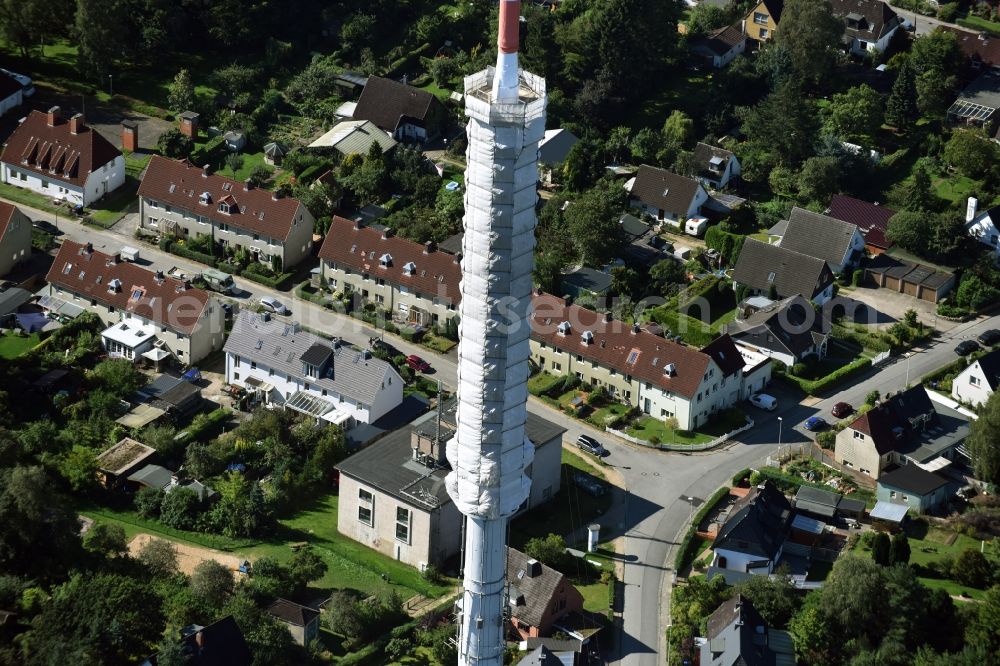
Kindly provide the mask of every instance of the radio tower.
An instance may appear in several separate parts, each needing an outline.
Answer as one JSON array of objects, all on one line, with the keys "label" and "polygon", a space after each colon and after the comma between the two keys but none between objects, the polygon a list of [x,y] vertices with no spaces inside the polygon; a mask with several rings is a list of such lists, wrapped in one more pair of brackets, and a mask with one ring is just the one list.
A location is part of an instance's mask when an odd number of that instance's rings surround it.
[{"label": "radio tower", "polygon": [[528,497],[530,481],[523,472],[533,459],[534,449],[525,436],[530,323],[529,314],[532,284],[538,145],[544,134],[546,97],[544,79],[519,70],[517,54],[519,37],[520,0],[501,0],[497,66],[464,78],[468,138],[458,361],[457,435],[447,444],[447,457],[453,470],[447,477],[447,492],[465,517],[464,566],[464,591],[459,612],[458,649],[460,666],[502,666],[503,656],[507,525],[510,518]]}]

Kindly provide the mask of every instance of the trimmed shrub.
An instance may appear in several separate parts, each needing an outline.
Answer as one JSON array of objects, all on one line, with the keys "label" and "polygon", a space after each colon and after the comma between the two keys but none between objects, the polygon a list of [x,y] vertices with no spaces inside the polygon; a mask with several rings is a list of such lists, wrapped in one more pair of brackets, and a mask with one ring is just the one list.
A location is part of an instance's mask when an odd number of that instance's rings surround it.
[{"label": "trimmed shrub", "polygon": [[861,285],[864,279],[864,269],[858,269],[853,272],[851,280],[851,284],[856,287]]},{"label": "trimmed shrub", "polygon": [[675,571],[680,571],[690,565],[696,555],[697,542],[695,538],[697,527],[708,514],[719,502],[729,494],[730,487],[723,486],[716,491],[701,507],[695,514],[684,538],[678,548],[675,558],[674,567]]}]

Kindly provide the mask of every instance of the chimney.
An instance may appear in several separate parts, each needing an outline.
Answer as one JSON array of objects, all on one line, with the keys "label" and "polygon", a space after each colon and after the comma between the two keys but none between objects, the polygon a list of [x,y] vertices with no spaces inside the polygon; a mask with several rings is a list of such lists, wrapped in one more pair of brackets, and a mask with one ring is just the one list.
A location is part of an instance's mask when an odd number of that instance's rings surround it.
[{"label": "chimney", "polygon": [[428,254],[434,252],[436,248],[434,241],[430,240],[425,243],[423,253]]},{"label": "chimney", "polygon": [[204,164],[202,167],[202,177],[206,178],[209,176],[210,170],[210,164]]},{"label": "chimney", "polygon": [[69,125],[70,133],[74,135],[78,134],[85,126],[85,121],[82,113],[77,113],[70,118]]},{"label": "chimney", "polygon": [[248,192],[248,191],[252,190],[254,186],[253,185],[252,180],[248,178],[244,181],[244,185],[243,189]]},{"label": "chimney", "polygon": [[91,242],[87,242],[82,249],[82,252],[86,254],[92,254],[94,250],[93,245]]},{"label": "chimney", "polygon": [[631,334],[635,335],[639,333],[640,331],[640,326],[638,323],[634,323],[631,329]]},{"label": "chimney", "polygon": [[360,230],[362,227],[362,219],[359,217],[355,217],[353,220],[353,229],[356,230]]},{"label": "chimney", "polygon": [[965,220],[967,224],[972,221],[975,217],[977,212],[978,204],[977,198],[969,196],[967,200],[967,207]]},{"label": "chimney", "polygon": [[47,125],[50,127],[54,127],[57,119],[60,117],[61,110],[59,106],[53,106],[48,110],[47,115]]},{"label": "chimney", "polygon": [[541,564],[538,560],[534,559],[529,559],[527,563],[526,568],[525,575],[530,578],[533,578],[541,576],[542,572]]},{"label": "chimney", "polygon": [[610,311],[604,313],[603,320],[606,323],[610,323],[612,320],[612,314]]},{"label": "chimney", "polygon": [[164,274],[162,270],[158,270],[156,271],[155,272],[155,280],[158,284],[162,284],[165,279],[165,278]]},{"label": "chimney", "polygon": [[390,238],[394,235],[393,229],[389,227],[383,229],[381,237],[383,241]]},{"label": "chimney", "polygon": [[568,294],[567,294],[562,297],[566,306],[568,306],[572,305],[573,301],[573,296]]},{"label": "chimney", "polygon": [[139,149],[138,140],[138,124],[133,121],[126,120],[121,123],[121,130],[122,150],[130,152],[135,152]]},{"label": "chimney", "polygon": [[120,252],[119,252],[112,255],[110,255],[106,263],[106,266],[110,266],[119,264],[121,260],[120,256]]},{"label": "chimney", "polygon": [[459,252],[454,255],[454,263],[456,264],[460,264],[464,255],[460,252]]},{"label": "chimney", "polygon": [[181,120],[180,127],[180,132],[184,135],[196,140],[198,134],[199,114],[190,111],[186,111],[179,115]]}]

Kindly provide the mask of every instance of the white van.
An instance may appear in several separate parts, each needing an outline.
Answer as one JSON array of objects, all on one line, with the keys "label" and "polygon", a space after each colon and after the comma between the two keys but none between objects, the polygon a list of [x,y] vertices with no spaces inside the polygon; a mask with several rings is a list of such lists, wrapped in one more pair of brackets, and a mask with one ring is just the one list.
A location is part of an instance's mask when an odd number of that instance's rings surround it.
[{"label": "white van", "polygon": [[750,397],[750,403],[756,407],[768,411],[774,411],[777,406],[777,402],[776,398],[768,394],[763,393],[759,393]]}]

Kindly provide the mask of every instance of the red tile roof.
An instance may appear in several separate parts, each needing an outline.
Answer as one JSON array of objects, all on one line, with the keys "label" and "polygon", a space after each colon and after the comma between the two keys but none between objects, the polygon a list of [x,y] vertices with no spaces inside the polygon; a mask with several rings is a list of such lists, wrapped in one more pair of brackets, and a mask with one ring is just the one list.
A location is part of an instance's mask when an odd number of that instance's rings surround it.
[{"label": "red tile roof", "polygon": [[967,57],[975,61],[979,61],[989,66],[995,66],[1000,65],[1000,38],[994,37],[986,33],[979,33],[941,25],[938,29],[953,33],[956,37],[960,48]]},{"label": "red tile roof", "polygon": [[894,245],[887,239],[886,235],[889,219],[897,213],[889,208],[844,195],[837,194],[833,196],[828,214],[829,216],[858,226],[867,244],[886,250]]},{"label": "red tile roof", "polygon": [[209,300],[209,294],[204,290],[186,287],[184,282],[171,277],[157,280],[155,273],[126,262],[117,261],[110,255],[90,249],[84,245],[66,239],[62,245],[46,277],[49,283],[98,302],[136,315],[185,334],[193,333]]},{"label": "red tile roof", "polygon": [[[618,320],[608,320],[602,315],[576,305],[567,305],[563,299],[547,294],[537,294],[533,297],[532,338],[565,352],[578,354],[599,364],[616,370],[688,398],[696,394],[711,361],[710,354],[668,340],[664,338],[632,327]],[[559,327],[564,322],[570,322],[569,334],[559,333]],[[584,331],[592,331],[592,342],[583,341]],[[666,373],[664,368],[673,363],[674,368],[671,374]],[[714,351],[718,353],[727,343],[721,341]],[[734,359],[741,358],[734,346],[732,353]]]},{"label": "red tile roof", "polygon": [[[418,243],[392,235],[385,236],[381,231],[370,227],[358,226],[350,220],[335,215],[319,253],[320,258],[350,268],[352,272],[372,275],[427,296],[457,305],[461,298],[459,288],[461,269],[457,256],[426,247]],[[381,259],[385,254],[392,258],[389,266],[383,266]]]},{"label": "red tile roof", "polygon": [[[140,196],[177,207],[208,218],[219,224],[225,224],[282,241],[288,238],[299,210],[300,202],[293,198],[274,198],[272,192],[257,188],[245,189],[245,184],[216,174],[205,175],[203,169],[185,161],[173,160],[153,155],[137,192]],[[230,204],[232,213],[219,212],[219,206],[223,203]],[[204,192],[208,194],[207,203],[201,203]]]},{"label": "red tile roof", "polygon": [[4,201],[0,201],[0,240],[2,240],[7,231],[8,226],[13,218],[14,214],[17,209],[16,207]]},{"label": "red tile roof", "polygon": [[48,114],[33,110],[9,137],[0,157],[0,161],[15,167],[80,187],[84,185],[89,174],[120,156],[121,152],[95,130],[83,124],[75,135],[71,133],[68,119],[56,118],[54,125],[50,127],[47,120]]}]

